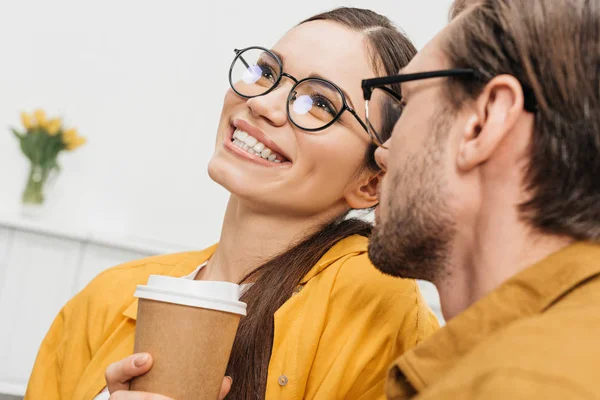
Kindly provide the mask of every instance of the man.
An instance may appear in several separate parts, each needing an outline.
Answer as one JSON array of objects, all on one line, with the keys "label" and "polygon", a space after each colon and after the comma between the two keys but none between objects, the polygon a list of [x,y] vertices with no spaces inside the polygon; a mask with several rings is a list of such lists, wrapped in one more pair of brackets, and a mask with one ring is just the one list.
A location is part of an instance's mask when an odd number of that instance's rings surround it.
[{"label": "man", "polygon": [[[391,139],[375,155],[384,172],[375,232],[369,250],[372,261],[382,271],[396,276],[430,280],[438,289],[447,326],[398,360],[389,373],[388,399],[600,399],[600,168],[600,0],[474,0],[455,4],[453,21],[419,53],[395,81],[401,85],[404,110]],[[416,73],[443,70],[432,76],[405,76]],[[377,87],[376,82],[364,82],[365,89]]]}]

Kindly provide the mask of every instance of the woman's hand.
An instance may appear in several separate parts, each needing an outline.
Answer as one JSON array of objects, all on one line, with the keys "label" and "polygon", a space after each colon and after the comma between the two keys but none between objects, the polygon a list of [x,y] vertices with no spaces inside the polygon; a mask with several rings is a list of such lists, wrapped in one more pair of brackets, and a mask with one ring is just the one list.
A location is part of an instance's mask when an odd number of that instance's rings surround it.
[{"label": "woman's hand", "polygon": [[[107,369],[105,374],[107,385],[111,400],[172,400],[162,395],[140,392],[135,392],[129,391],[131,379],[144,374],[151,369],[153,361],[151,356],[146,353],[141,353],[132,355],[118,362],[111,364]],[[231,377],[225,377],[222,384],[220,393],[219,400],[223,400],[229,392],[231,387],[232,381]]]}]

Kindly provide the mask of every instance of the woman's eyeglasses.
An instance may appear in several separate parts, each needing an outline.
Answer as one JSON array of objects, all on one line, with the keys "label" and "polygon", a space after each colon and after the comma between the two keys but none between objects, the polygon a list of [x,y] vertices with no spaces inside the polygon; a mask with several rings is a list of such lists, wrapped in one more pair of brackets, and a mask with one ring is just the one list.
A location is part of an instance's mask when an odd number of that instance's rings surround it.
[{"label": "woman's eyeglasses", "polygon": [[[460,76],[476,78],[479,76],[474,69],[447,69],[427,72],[408,74],[363,80],[362,85],[365,107],[367,130],[372,140],[377,146],[385,148],[384,144],[387,139],[372,125],[370,116],[376,111],[372,107],[370,110],[370,104],[374,101],[379,104],[383,104],[384,113],[391,115],[397,115],[396,121],[400,116],[404,106],[402,98],[401,84],[406,82],[434,78]],[[534,92],[522,83],[525,101],[524,109],[534,113],[538,110]],[[386,126],[386,130],[380,131],[391,133],[393,126]],[[388,120],[388,125],[391,123],[396,123]],[[385,114],[384,116],[384,126],[385,124]]]},{"label": "woman's eyeglasses", "polygon": [[240,96],[246,98],[252,98],[265,95],[276,89],[284,77],[292,80],[294,84],[289,93],[286,106],[288,118],[294,125],[303,130],[313,132],[325,129],[335,123],[345,111],[350,112],[367,132],[370,131],[357,114],[355,110],[348,105],[346,97],[341,89],[333,83],[321,78],[311,77],[299,80],[283,71],[283,65],[279,57],[264,47],[247,47],[242,50],[235,50],[236,54],[229,71],[229,79],[232,89]]}]

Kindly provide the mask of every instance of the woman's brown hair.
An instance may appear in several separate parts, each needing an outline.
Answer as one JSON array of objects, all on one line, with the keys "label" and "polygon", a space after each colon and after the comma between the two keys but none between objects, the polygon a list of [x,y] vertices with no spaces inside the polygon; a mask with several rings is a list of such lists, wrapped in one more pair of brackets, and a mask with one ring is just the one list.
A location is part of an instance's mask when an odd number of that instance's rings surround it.
[{"label": "woman's brown hair", "polygon": [[[242,319],[233,347],[226,375],[233,377],[233,386],[228,398],[235,399],[263,399],[266,391],[268,370],[273,342],[274,328],[274,314],[291,296],[295,288],[321,257],[339,241],[353,235],[369,236],[372,228],[370,223],[354,218],[350,218],[345,214],[326,224],[319,230],[297,243],[293,243],[287,250],[268,261],[245,277],[242,282],[254,282],[241,298],[248,304],[248,316]],[[354,31],[362,32],[366,39],[374,70],[379,75],[394,75],[407,64],[416,53],[416,49],[405,35],[397,29],[389,19],[370,10],[343,7],[311,17],[301,23],[324,20],[338,23]],[[375,147],[371,144],[365,159],[365,165],[374,170],[378,170],[373,156]],[[398,116],[387,114],[384,123],[384,130],[388,137]]]}]

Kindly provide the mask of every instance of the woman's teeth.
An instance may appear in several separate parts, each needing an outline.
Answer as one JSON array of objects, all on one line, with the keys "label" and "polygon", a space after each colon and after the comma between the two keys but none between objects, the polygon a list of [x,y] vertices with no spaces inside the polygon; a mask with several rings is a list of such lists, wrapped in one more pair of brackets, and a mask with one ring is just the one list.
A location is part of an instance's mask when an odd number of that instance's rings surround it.
[{"label": "woman's teeth", "polygon": [[236,129],[233,135],[233,145],[234,145],[246,151],[251,154],[259,156],[266,160],[276,163],[280,163],[281,162],[273,152],[262,143],[255,138],[251,136],[246,132]]}]

